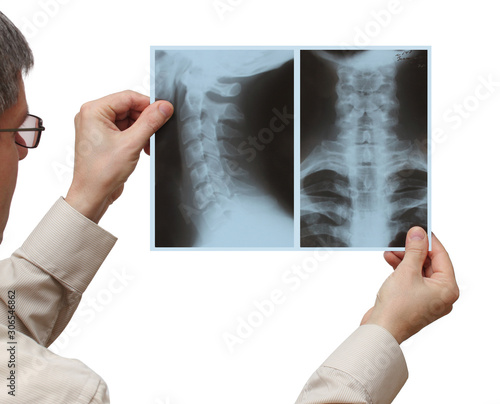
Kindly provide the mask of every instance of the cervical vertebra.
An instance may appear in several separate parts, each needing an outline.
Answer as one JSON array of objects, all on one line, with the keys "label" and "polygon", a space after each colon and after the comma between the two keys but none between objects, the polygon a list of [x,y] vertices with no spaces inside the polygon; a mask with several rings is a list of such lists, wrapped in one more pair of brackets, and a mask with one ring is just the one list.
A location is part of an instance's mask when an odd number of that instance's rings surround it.
[{"label": "cervical vertebra", "polygon": [[[326,140],[309,155],[301,166],[302,189],[301,208],[302,234],[302,246],[387,246],[397,234],[426,213],[426,157],[408,144],[399,141],[395,131],[398,120],[399,104],[396,95],[396,66],[392,51],[382,57],[373,50],[347,61],[332,60],[331,54],[317,52],[321,57],[330,61],[338,77],[336,88],[337,100],[335,107],[337,120],[335,124],[338,134],[335,140]],[[413,170],[411,178],[406,170]]]},{"label": "cervical vertebra", "polygon": [[[185,51],[157,51],[156,93],[174,102],[177,111],[176,118],[180,130],[181,155],[185,169],[186,183],[182,190],[184,202],[191,212],[197,212],[189,218],[201,233],[206,233],[206,229],[213,230],[223,223],[233,208],[234,199],[245,190],[249,190],[247,172],[239,166],[228,166],[228,161],[242,156],[229,140],[244,136],[239,129],[245,118],[235,101],[241,91],[241,85],[233,79],[252,76],[276,68],[292,58],[293,52],[259,51],[211,51],[207,50]],[[166,63],[158,63],[162,58],[166,59]]]}]

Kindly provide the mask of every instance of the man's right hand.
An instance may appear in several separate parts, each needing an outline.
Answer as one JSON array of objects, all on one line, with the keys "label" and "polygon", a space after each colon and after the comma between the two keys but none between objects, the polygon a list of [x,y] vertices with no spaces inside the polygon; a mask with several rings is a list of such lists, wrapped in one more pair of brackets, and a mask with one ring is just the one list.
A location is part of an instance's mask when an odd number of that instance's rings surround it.
[{"label": "man's right hand", "polygon": [[384,252],[384,258],[394,268],[394,272],[387,278],[378,292],[375,304],[363,317],[361,324],[376,324],[388,330],[400,344],[432,322],[451,312],[453,303],[459,298],[459,289],[455,278],[453,266],[446,250],[436,237],[432,234],[432,251],[428,251],[428,236],[421,227],[414,227],[407,233],[405,252]]},{"label": "man's right hand", "polygon": [[149,154],[149,138],[166,123],[173,113],[173,106],[168,101],[158,101],[150,105],[149,97],[130,91],[125,91],[85,104],[75,118],[76,139],[75,150],[75,164],[73,181],[65,201],[85,216],[97,223],[112,203],[121,195],[125,183],[137,165],[142,150]]}]

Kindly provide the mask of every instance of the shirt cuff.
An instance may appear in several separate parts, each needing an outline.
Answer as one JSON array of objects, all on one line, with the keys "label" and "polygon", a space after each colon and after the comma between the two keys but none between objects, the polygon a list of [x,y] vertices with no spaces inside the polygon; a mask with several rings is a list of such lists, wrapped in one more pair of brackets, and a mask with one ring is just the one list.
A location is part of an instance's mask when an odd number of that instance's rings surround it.
[{"label": "shirt cuff", "polygon": [[361,325],[347,340],[342,343],[324,363],[323,366],[340,370],[350,375],[364,386],[373,403],[388,403],[392,402],[403,386],[408,377],[408,369],[401,348],[393,336],[384,328],[373,324]]},{"label": "shirt cuff", "polygon": [[116,242],[116,238],[74,209],[61,197],[51,208],[25,242],[21,248],[31,262],[55,278],[82,293],[83,293]]}]

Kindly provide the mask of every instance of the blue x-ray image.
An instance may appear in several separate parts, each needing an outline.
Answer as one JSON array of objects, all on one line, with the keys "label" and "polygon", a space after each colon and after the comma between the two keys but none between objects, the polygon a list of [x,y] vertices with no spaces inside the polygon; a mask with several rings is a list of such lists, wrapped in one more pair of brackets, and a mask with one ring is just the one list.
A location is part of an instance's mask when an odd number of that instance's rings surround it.
[{"label": "blue x-ray image", "polygon": [[372,49],[368,50],[301,50],[301,171],[300,234],[301,247],[343,247],[366,248],[404,247],[406,233],[414,224],[428,229],[428,50],[400,50]]},{"label": "blue x-ray image", "polygon": [[173,117],[155,136],[155,247],[247,248],[271,248],[294,247],[293,211],[294,207],[294,101],[294,77],[293,50],[225,49],[174,49],[163,48],[154,50],[155,89],[154,98],[171,101],[175,109]]}]

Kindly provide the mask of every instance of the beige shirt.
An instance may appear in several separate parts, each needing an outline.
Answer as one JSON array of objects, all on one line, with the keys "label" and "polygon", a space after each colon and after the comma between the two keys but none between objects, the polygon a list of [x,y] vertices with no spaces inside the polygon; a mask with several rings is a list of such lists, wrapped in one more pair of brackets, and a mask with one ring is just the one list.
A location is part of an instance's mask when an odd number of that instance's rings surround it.
[{"label": "beige shirt", "polygon": [[[109,403],[106,385],[99,376],[79,361],[60,357],[46,349],[66,327],[78,305],[84,292],[115,243],[117,239],[76,211],[60,198],[46,215],[21,247],[8,259],[0,261],[0,380],[0,402],[48,404],[93,403]],[[14,303],[15,319],[14,330],[9,330],[9,303]],[[14,390],[7,386],[13,385],[8,378],[12,376],[14,370]],[[9,299],[9,292],[15,292],[15,299]],[[9,390],[15,394],[15,398],[8,395]]]},{"label": "beige shirt", "polygon": [[408,372],[404,356],[395,338],[385,329],[376,325],[362,325],[340,345],[309,379],[295,404],[343,403],[370,404],[383,404],[392,402],[408,378]]},{"label": "beige shirt", "polygon": [[[83,293],[116,241],[114,237],[86,218],[81,215],[60,198],[25,242],[9,259],[0,262],[0,380],[0,402],[51,404],[102,404],[109,403],[108,389],[104,381],[80,361],[57,356],[46,348],[55,340],[69,322],[81,299]],[[336,403],[390,403],[402,387],[407,378],[407,370],[403,355],[395,339],[383,328],[373,325],[366,325],[358,328],[325,362],[310,378],[297,400],[297,404]],[[14,304],[14,322],[10,311]],[[16,395],[7,401],[9,392]]]}]

